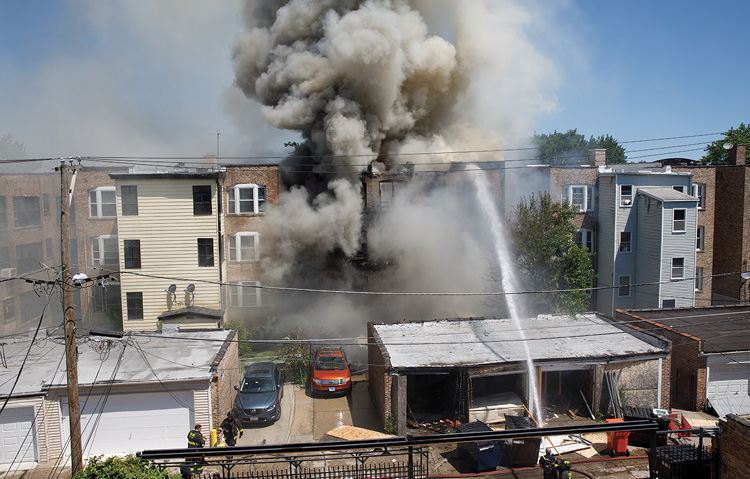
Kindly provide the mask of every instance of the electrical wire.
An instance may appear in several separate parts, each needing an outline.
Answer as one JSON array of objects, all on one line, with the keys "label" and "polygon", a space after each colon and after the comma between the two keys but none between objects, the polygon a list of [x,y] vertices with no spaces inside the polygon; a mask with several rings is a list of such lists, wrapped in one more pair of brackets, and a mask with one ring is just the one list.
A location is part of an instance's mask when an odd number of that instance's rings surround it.
[{"label": "electrical wire", "polygon": [[159,377],[146,357],[140,346],[137,341],[133,341],[132,343],[134,347],[144,361],[147,366],[151,372],[165,391],[178,403],[183,407],[187,409],[192,412],[194,412],[194,408],[184,403],[176,396],[173,393],[164,383]]}]

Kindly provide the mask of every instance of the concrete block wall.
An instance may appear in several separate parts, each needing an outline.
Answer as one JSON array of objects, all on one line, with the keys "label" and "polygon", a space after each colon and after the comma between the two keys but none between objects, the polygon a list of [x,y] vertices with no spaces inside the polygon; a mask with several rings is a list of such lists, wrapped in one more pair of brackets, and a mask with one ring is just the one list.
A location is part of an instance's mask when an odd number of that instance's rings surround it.
[{"label": "concrete block wall", "polygon": [[748,458],[750,458],[750,421],[730,413],[725,420],[719,421],[720,435],[713,442],[719,479],[743,479],[748,477]]},{"label": "concrete block wall", "polygon": [[[619,371],[619,387],[623,406],[631,406],[655,408],[660,404],[665,407],[664,399],[669,397],[668,391],[665,395],[665,389],[670,389],[668,380],[669,368],[662,359],[662,374],[660,378],[659,359],[643,361],[638,360],[618,363],[611,363],[604,366],[604,371]],[[600,408],[604,411],[607,406],[603,403]],[[661,403],[659,402],[660,386],[661,384]],[[606,384],[602,384],[602,388],[606,388]]]}]

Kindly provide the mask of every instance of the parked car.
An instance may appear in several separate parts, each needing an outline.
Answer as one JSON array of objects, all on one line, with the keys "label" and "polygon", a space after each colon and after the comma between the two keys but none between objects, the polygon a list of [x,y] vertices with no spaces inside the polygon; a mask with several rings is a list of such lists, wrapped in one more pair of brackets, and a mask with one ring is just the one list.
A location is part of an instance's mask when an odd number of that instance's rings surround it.
[{"label": "parked car", "polygon": [[352,384],[350,367],[345,354],[342,348],[332,348],[320,348],[316,353],[313,363],[310,384],[312,393],[340,393],[347,394],[351,392]]},{"label": "parked car", "polygon": [[276,364],[271,362],[260,362],[252,364],[246,368],[244,376],[239,385],[234,387],[238,391],[235,401],[233,411],[236,418],[244,424],[250,423],[271,422],[277,421],[281,415],[281,402],[283,395],[284,376]]}]

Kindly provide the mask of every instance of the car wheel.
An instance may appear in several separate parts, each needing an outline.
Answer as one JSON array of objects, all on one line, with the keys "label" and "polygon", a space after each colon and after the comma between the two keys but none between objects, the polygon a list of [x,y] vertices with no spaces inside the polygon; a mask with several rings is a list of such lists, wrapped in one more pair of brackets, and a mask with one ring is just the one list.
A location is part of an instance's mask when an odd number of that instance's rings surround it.
[{"label": "car wheel", "polygon": [[273,422],[275,422],[274,423],[280,419],[282,413],[282,409],[281,404],[280,402],[277,407],[277,413],[275,418]]}]

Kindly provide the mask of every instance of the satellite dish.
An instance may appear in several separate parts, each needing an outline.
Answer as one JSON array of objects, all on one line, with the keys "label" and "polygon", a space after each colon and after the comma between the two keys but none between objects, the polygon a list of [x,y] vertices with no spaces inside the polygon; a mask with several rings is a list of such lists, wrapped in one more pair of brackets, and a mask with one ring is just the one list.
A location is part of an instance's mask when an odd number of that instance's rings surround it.
[{"label": "satellite dish", "polygon": [[183,290],[187,293],[193,293],[195,289],[195,285],[193,284],[189,284],[185,290]]},{"label": "satellite dish", "polygon": [[733,148],[734,146],[734,144],[727,142],[722,145],[724,149],[729,150]]},{"label": "satellite dish", "polygon": [[168,288],[164,290],[166,292],[172,294],[174,294],[176,290],[176,286],[175,284],[171,284]]}]

